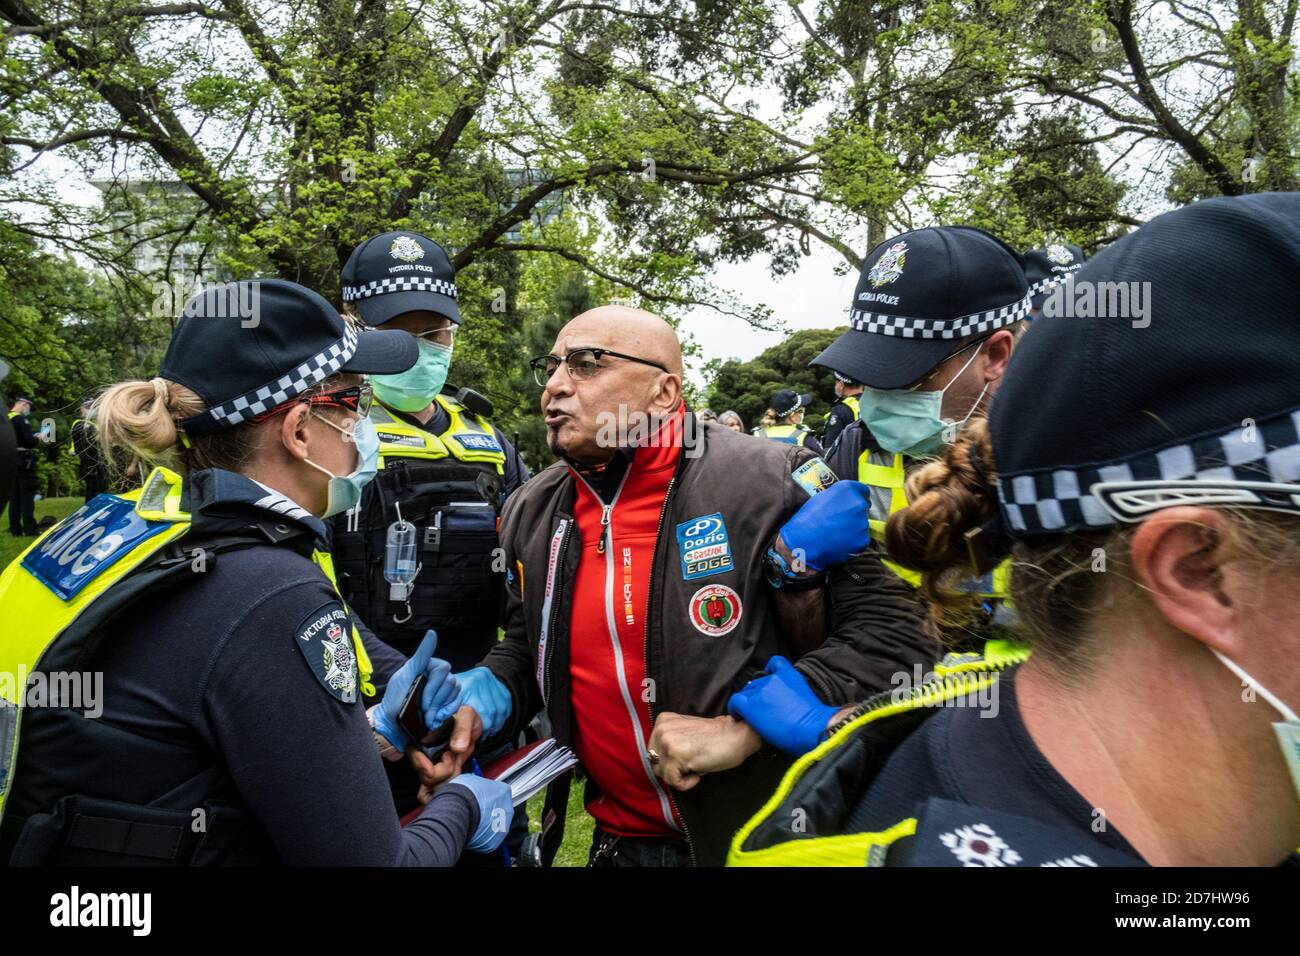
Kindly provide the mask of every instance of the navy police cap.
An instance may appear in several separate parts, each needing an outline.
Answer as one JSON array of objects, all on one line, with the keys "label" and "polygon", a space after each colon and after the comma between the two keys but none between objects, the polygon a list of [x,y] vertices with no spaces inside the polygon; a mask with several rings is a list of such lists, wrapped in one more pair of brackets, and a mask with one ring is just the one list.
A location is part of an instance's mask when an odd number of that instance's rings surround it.
[{"label": "navy police cap", "polygon": [[809,407],[815,398],[812,394],[802,394],[790,389],[784,389],[774,393],[769,401],[768,407],[780,417],[785,417],[800,409]]},{"label": "navy police cap", "polygon": [[410,369],[418,357],[418,346],[413,336],[401,331],[356,330],[319,294],[295,283],[275,278],[225,283],[208,287],[186,303],[161,365],[159,376],[187,387],[202,397],[209,410],[179,423],[189,437],[232,427],[274,408],[339,372],[390,374]]},{"label": "navy police cap", "polygon": [[443,247],[422,235],[412,232],[388,232],[365,241],[354,249],[342,271],[342,300],[353,303],[366,323],[373,326],[383,325],[399,315],[417,311],[427,311],[443,315],[460,325],[454,269]]},{"label": "navy police cap", "polygon": [[1051,243],[1044,247],[1026,250],[1022,255],[1033,310],[1039,310],[1046,295],[1052,287],[1064,281],[1067,275],[1078,271],[1086,260],[1086,255],[1080,246],[1061,243]]},{"label": "navy police cap", "polygon": [[849,315],[850,328],[809,364],[825,367],[876,389],[896,389],[911,385],[950,356],[963,341],[1005,327],[1026,316],[1030,307],[1027,282],[1019,254],[989,233],[974,227],[952,226],[921,229],[893,237],[873,249],[864,262]]},{"label": "navy police cap", "polygon": [[1235,504],[1297,512],[1297,498],[1288,487],[1300,480],[1300,193],[1263,193],[1205,200],[1161,215],[1108,247],[1075,272],[1059,309],[1045,310],[1022,339],[990,407],[990,426],[1004,527],[1016,537],[1114,526],[1171,504]]}]

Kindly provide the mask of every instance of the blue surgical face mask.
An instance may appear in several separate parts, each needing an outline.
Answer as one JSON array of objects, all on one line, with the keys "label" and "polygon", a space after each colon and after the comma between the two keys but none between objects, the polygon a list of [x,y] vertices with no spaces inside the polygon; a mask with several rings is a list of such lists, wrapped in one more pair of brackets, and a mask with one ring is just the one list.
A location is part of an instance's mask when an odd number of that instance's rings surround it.
[{"label": "blue surgical face mask", "polygon": [[952,441],[961,425],[965,423],[979,406],[988,387],[987,383],[965,416],[959,422],[942,418],[942,395],[957,381],[979,353],[978,348],[949,383],[940,391],[901,390],[883,390],[865,386],[860,396],[860,417],[882,449],[915,457],[924,457],[937,454]]},{"label": "blue surgical face mask", "polygon": [[376,397],[387,406],[405,412],[414,412],[425,408],[441,391],[447,379],[453,351],[452,346],[419,340],[419,358],[409,370],[391,375],[371,375],[370,380]]},{"label": "blue surgical face mask", "polygon": [[359,419],[351,432],[321,416],[316,416],[323,422],[347,436],[355,443],[358,455],[358,464],[353,472],[344,476],[337,476],[306,458],[306,463],[329,476],[328,493],[326,508],[321,517],[327,518],[353,509],[360,503],[363,489],[376,475],[380,442],[373,424],[368,417]]}]

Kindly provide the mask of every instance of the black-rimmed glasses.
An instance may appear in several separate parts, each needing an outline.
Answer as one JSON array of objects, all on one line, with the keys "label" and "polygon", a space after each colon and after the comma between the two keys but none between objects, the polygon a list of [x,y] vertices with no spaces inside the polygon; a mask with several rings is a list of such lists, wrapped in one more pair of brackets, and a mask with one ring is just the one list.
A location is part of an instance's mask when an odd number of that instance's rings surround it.
[{"label": "black-rimmed glasses", "polygon": [[608,356],[655,367],[664,372],[669,372],[667,368],[658,362],[602,348],[582,348],[569,351],[566,356],[562,357],[550,354],[532,359],[529,364],[533,370],[536,382],[541,388],[545,386],[563,361],[566,366],[569,374],[575,381],[585,381],[591,379],[602,367],[599,362],[603,357]]}]

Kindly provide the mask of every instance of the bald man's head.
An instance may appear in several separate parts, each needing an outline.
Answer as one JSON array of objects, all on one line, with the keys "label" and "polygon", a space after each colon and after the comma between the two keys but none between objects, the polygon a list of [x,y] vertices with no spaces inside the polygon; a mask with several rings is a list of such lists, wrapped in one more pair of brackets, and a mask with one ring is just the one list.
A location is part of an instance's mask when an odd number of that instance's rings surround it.
[{"label": "bald man's head", "polygon": [[[574,370],[563,362],[546,384],[541,400],[552,451],[582,464],[598,464],[608,460],[622,442],[611,439],[610,421],[635,421],[638,416],[656,419],[676,410],[681,402],[682,363],[680,346],[675,330],[662,318],[645,310],[611,305],[594,308],[573,318],[559,331],[551,354],[566,359],[578,352]],[[588,348],[615,354],[582,354]]]},{"label": "bald man's head", "polygon": [[680,343],[673,327],[661,317],[645,310],[616,305],[607,305],[591,309],[573,318],[561,330],[557,338],[557,345],[563,344],[567,337],[583,346],[607,348],[656,361],[680,378],[683,373]]}]

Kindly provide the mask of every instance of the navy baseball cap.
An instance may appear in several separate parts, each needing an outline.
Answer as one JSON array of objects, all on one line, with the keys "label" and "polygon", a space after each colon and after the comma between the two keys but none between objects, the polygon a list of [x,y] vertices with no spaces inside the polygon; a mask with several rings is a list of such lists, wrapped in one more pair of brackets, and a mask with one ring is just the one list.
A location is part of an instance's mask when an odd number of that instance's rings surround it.
[{"label": "navy baseball cap", "polygon": [[768,407],[780,417],[784,417],[802,408],[808,407],[814,401],[814,396],[810,394],[800,394],[793,390],[786,389],[778,391],[771,397]]},{"label": "navy baseball cap", "polygon": [[914,230],[884,241],[865,259],[850,312],[850,328],[811,362],[876,389],[896,389],[911,385],[954,353],[965,340],[1000,329],[1024,317],[1030,309],[1028,285],[1020,255],[986,231],[974,227],[954,226]]},{"label": "navy baseball cap", "polygon": [[1044,247],[1026,250],[1022,255],[1033,310],[1040,310],[1045,297],[1052,287],[1064,281],[1067,275],[1078,271],[1086,260],[1086,255],[1080,246],[1061,243],[1051,243]]},{"label": "navy baseball cap", "polygon": [[1092,295],[1092,307],[1038,318],[1020,344],[992,401],[989,418],[1003,526],[1013,538],[1110,527],[1171,505],[1230,505],[1300,513],[1300,209],[1300,193],[1261,193],[1208,199],[1161,215],[1103,250],[1074,273],[1075,296]]},{"label": "navy baseball cap", "polygon": [[444,315],[457,324],[462,322],[456,300],[455,271],[443,247],[422,235],[412,232],[388,232],[367,240],[354,249],[342,271],[342,299],[355,305],[363,320],[371,326],[380,326],[402,314],[417,311],[427,311]]},{"label": "navy baseball cap", "polygon": [[234,281],[209,287],[187,302],[161,364],[159,376],[187,387],[202,397],[209,410],[177,423],[191,437],[232,427],[279,406],[338,372],[392,374],[411,368],[419,354],[415,338],[404,332],[353,329],[320,294],[284,279]]}]

